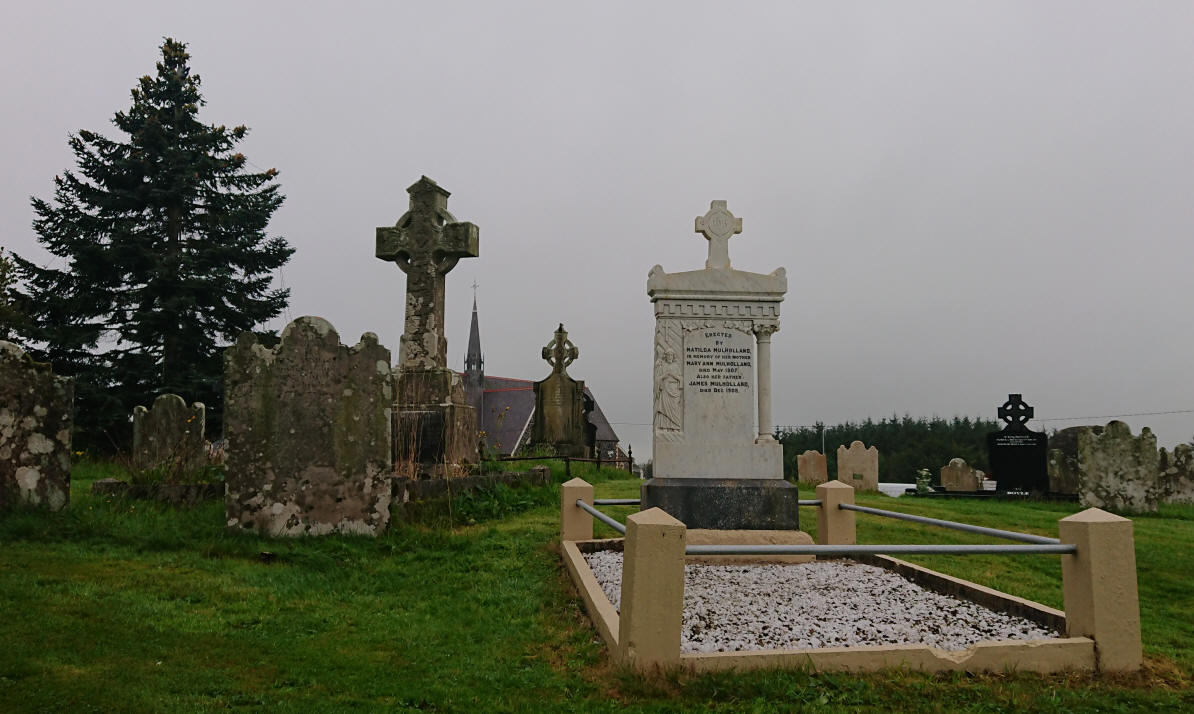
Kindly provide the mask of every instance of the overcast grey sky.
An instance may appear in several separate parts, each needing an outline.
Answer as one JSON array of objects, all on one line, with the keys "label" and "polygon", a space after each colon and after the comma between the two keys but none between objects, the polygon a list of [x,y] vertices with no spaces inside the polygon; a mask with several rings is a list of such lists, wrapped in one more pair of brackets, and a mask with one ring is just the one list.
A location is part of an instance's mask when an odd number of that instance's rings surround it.
[{"label": "overcast grey sky", "polygon": [[[402,328],[405,278],[397,266],[374,259],[374,227],[393,224],[407,206],[405,188],[425,173],[451,192],[450,211],[480,227],[481,257],[459,263],[448,279],[447,318],[450,365],[461,370],[476,279],[487,374],[538,379],[551,371],[538,352],[562,321],[581,354],[569,372],[589,384],[622,437],[644,458],[650,453],[653,316],[645,291],[647,270],[659,263],[669,272],[704,267],[705,240],[693,232],[693,218],[722,198],[745,225],[730,247],[734,268],[761,272],[786,267],[790,286],[773,347],[776,424],[806,424],[899,414],[993,416],[1009,392],[1022,392],[1041,419],[1194,409],[1194,283],[1194,2],[603,2],[599,3],[419,2],[356,3],[214,2],[6,3],[0,14],[0,88],[5,106],[0,191],[0,241],[12,251],[45,260],[32,235],[29,196],[51,197],[53,175],[73,166],[66,136],[82,128],[116,136],[110,120],[140,76],[152,72],[164,35],[187,42],[208,103],[201,119],[252,128],[243,150],[256,167],[278,167],[286,201],[271,226],[298,250],[280,276],[293,292],[288,316],[321,315],[350,343],[371,330],[396,354]],[[1194,437],[1194,413],[1126,418],[1135,430],[1149,424],[1165,446]],[[1083,421],[1035,421],[1035,428],[1072,426]]]}]

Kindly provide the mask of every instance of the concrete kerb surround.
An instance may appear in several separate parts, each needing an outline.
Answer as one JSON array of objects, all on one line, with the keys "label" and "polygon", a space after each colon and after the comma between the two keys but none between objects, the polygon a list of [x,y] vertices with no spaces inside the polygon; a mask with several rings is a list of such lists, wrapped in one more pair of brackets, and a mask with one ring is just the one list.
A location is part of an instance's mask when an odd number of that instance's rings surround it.
[{"label": "concrete kerb surround", "polygon": [[[782,650],[692,654],[679,653],[678,625],[672,622],[683,610],[683,575],[672,574],[673,583],[657,591],[637,586],[642,597],[649,598],[650,614],[640,613],[627,631],[652,629],[670,640],[644,649],[639,641],[632,656],[620,617],[604,594],[583,557],[586,552],[626,548],[626,539],[563,541],[560,548],[568,570],[601,636],[621,661],[639,669],[679,668],[696,672],[774,668],[803,668],[819,671],[868,672],[899,666],[926,671],[1031,671],[1041,673],[1065,671],[1131,671],[1140,668],[1139,612],[1135,584],[1134,551],[1130,560],[1131,568],[1117,567],[1118,575],[1108,570],[1109,564],[1124,565],[1123,525],[1116,521],[1111,528],[1101,528],[1105,520],[1118,518],[1092,509],[1063,520],[1059,527],[1062,542],[1074,542],[1091,555],[1084,561],[1078,556],[1062,556],[1067,608],[1072,608],[1069,621],[1065,612],[887,556],[871,556],[865,562],[891,569],[928,588],[972,600],[994,610],[1017,614],[1054,627],[1067,626],[1067,636],[1044,640],[983,642],[963,651],[946,651],[922,645],[894,645],[806,650]],[[628,537],[637,537],[640,530],[656,540],[675,540],[654,530],[678,531],[681,551],[685,542],[683,525],[659,511],[632,528],[636,514],[628,520]],[[1121,607],[1115,612],[1128,622],[1119,626],[1107,607],[1117,599]],[[648,569],[650,582],[665,580],[667,570]],[[624,573],[623,601],[635,596],[626,587]],[[674,611],[666,618],[654,617],[670,608]],[[1086,595],[1086,605],[1081,604],[1081,591],[1094,590]],[[1129,608],[1135,612],[1135,618],[1121,616]],[[1131,593],[1127,593],[1127,573],[1131,573]],[[675,551],[676,543],[668,542],[665,550]],[[1096,660],[1096,639],[1103,636]],[[1091,615],[1085,617],[1080,610],[1085,606]]]}]

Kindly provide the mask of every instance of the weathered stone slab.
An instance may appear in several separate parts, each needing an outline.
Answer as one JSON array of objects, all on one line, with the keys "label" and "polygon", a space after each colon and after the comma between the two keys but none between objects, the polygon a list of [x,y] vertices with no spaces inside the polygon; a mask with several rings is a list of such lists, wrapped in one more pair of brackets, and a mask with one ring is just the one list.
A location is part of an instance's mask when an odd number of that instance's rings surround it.
[{"label": "weathered stone slab", "polygon": [[985,475],[982,471],[969,466],[964,459],[956,458],[950,460],[949,464],[940,469],[940,483],[947,491],[970,492],[982,490],[982,486]]},{"label": "weathered stone slab", "polygon": [[1079,501],[1084,506],[1123,511],[1155,511],[1161,492],[1158,482],[1158,468],[1159,462],[1156,439],[1149,428],[1143,428],[1139,437],[1132,437],[1130,426],[1120,421],[1111,421],[1098,436],[1089,430],[1078,435]]},{"label": "weathered stone slab", "polygon": [[827,482],[827,460],[825,455],[817,451],[807,449],[804,453],[797,455],[798,482],[815,485]]},{"label": "weathered stone slab", "polygon": [[18,504],[38,505],[58,511],[69,503],[74,387],[73,379],[54,375],[49,364],[36,363],[17,345],[0,340],[0,511]]},{"label": "weathered stone slab", "polygon": [[375,535],[385,530],[390,520],[391,485],[390,431],[393,396],[390,354],[373,333],[365,333],[355,347],[343,346],[331,324],[319,317],[301,317],[287,325],[277,346],[271,350],[259,344],[251,333],[245,333],[225,354],[225,430],[227,441],[227,527],[278,536],[318,535],[336,532]]},{"label": "weathered stone slab", "polygon": [[798,528],[798,489],[794,484],[782,479],[653,478],[643,483],[641,490],[641,506],[643,510],[658,507],[670,514],[684,514],[686,526],[699,529],[735,530],[793,530]]},{"label": "weathered stone slab", "polygon": [[1177,445],[1171,455],[1164,448],[1160,449],[1159,460],[1159,484],[1162,500],[1167,503],[1194,504],[1194,448],[1189,444]]},{"label": "weathered stone slab", "polygon": [[878,491],[878,451],[876,447],[872,446],[868,448],[860,441],[856,440],[851,443],[850,447],[839,446],[837,452],[837,480],[851,486],[856,490],[871,491]]},{"label": "weathered stone slab", "polygon": [[150,409],[140,406],[135,407],[133,413],[133,468],[138,471],[158,471],[167,482],[173,478],[184,479],[201,469],[206,462],[205,445],[205,405],[197,402],[188,407],[180,395],[164,394],[157,397]]},{"label": "weathered stone slab", "polygon": [[1099,425],[1069,427],[1058,431],[1048,438],[1048,469],[1049,491],[1058,494],[1078,494],[1078,435],[1088,429],[1099,435],[1103,432],[1103,426]]}]

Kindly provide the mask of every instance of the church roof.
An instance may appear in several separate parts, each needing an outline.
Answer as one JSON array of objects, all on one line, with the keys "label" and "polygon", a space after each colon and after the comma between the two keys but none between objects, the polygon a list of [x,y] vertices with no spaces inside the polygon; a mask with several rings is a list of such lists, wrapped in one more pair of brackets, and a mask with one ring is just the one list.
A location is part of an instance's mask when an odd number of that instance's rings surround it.
[{"label": "church roof", "polygon": [[[529,436],[529,424],[535,408],[535,400],[532,381],[527,380],[486,375],[484,379],[484,399],[483,414],[478,415],[479,428],[485,431],[488,447],[502,453],[509,453],[524,443]],[[618,442],[618,437],[602,410],[591,390],[586,386],[585,391],[594,401],[594,407],[588,419],[596,428],[596,441]]]}]

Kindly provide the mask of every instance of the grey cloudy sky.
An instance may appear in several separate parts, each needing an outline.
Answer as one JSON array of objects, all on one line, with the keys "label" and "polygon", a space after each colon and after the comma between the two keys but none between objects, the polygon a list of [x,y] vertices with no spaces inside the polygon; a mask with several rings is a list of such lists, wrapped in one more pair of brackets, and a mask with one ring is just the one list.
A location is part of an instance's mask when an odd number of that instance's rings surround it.
[{"label": "grey cloudy sky", "polygon": [[[289,315],[321,314],[351,343],[371,330],[396,354],[403,316],[404,278],[397,266],[374,259],[374,227],[393,224],[406,207],[405,188],[425,173],[451,192],[450,211],[480,226],[481,257],[464,261],[448,276],[447,323],[451,367],[462,368],[474,279],[478,284],[487,374],[537,379],[549,373],[538,352],[562,320],[581,354],[569,372],[589,383],[624,440],[649,455],[653,318],[645,290],[647,270],[659,263],[669,272],[702,268],[707,248],[691,226],[713,199],[725,199],[745,225],[730,247],[734,268],[765,273],[784,265],[790,278],[781,331],[773,339],[775,423],[806,424],[899,414],[993,416],[1008,392],[1022,392],[1041,419],[1193,409],[1194,111],[1194,2],[644,2],[402,2],[6,3],[0,14],[0,88],[5,106],[0,185],[0,240],[19,254],[44,258],[31,232],[30,194],[50,198],[53,175],[73,166],[66,135],[83,128],[115,135],[110,116],[129,105],[129,89],[153,68],[164,35],[186,41],[208,102],[201,119],[252,128],[243,150],[255,166],[278,168],[286,201],[271,225],[298,249],[280,277],[293,290]],[[1194,436],[1194,413],[1127,418],[1135,429],[1150,424],[1166,446]],[[1035,427],[1063,427],[1081,421],[1037,421]]]}]

